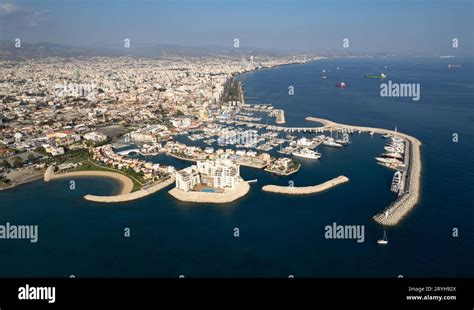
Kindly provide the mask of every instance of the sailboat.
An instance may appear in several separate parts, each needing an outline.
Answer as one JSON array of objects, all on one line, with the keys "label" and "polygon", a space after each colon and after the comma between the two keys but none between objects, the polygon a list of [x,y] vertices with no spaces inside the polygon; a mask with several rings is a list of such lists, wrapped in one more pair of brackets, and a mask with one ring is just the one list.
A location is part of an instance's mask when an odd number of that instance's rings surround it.
[{"label": "sailboat", "polygon": [[335,142],[340,144],[343,145],[349,145],[347,144],[351,143],[349,139],[349,135],[347,133],[343,133],[342,136],[343,136],[341,140],[339,137],[339,135],[337,135]]},{"label": "sailboat", "polygon": [[380,245],[384,245],[388,244],[388,241],[385,229],[384,232],[383,239],[376,240],[378,241],[376,242]]}]

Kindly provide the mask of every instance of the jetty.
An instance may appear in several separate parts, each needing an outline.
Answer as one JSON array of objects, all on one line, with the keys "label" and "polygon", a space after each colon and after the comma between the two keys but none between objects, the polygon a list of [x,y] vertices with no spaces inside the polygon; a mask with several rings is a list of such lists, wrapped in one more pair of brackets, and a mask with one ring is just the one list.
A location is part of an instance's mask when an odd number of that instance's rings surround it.
[{"label": "jetty", "polygon": [[167,179],[158,181],[154,183],[144,187],[137,191],[118,195],[109,196],[105,196],[91,195],[89,194],[84,196],[84,200],[85,199],[89,201],[105,203],[110,203],[125,202],[139,199],[145,197],[171,185],[175,182],[174,176]]},{"label": "jetty", "polygon": [[297,195],[304,195],[317,193],[328,190],[331,188],[347,182],[350,180],[345,176],[338,176],[338,177],[317,185],[300,187],[290,186],[266,185],[262,187],[263,191],[282,194]]},{"label": "jetty", "polygon": [[403,191],[400,195],[389,207],[373,217],[376,222],[382,225],[391,226],[395,226],[412,210],[419,201],[421,182],[421,147],[422,143],[414,137],[397,131],[380,128],[368,127],[341,124],[324,119],[313,117],[307,117],[306,120],[321,123],[321,128],[332,130],[339,129],[345,130],[349,129],[364,132],[371,132],[381,134],[388,134],[402,138],[407,141],[406,145],[405,162],[407,169],[403,176]]},{"label": "jetty", "polygon": [[373,217],[376,222],[382,225],[389,226],[394,226],[398,224],[400,220],[404,218],[417,203],[418,203],[419,199],[421,171],[421,162],[420,149],[421,143],[416,139],[410,141],[409,154],[404,154],[409,158],[405,160],[408,162],[408,168],[406,172],[403,176],[404,180],[403,179],[404,188],[400,191],[399,196],[389,207]]}]

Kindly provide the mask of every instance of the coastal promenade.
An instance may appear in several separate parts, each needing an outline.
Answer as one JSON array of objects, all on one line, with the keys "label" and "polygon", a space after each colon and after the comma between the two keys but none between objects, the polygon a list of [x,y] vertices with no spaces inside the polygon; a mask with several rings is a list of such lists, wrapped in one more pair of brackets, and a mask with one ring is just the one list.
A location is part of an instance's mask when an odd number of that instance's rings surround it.
[{"label": "coastal promenade", "polygon": [[272,185],[266,185],[262,187],[263,191],[281,194],[298,195],[304,195],[322,192],[327,190],[338,185],[348,182],[350,180],[345,176],[338,176],[338,177],[317,185],[301,187],[282,186]]},{"label": "coastal promenade", "polygon": [[223,204],[232,202],[246,195],[250,189],[250,185],[242,179],[235,188],[231,190],[225,189],[223,193],[200,192],[190,191],[188,192],[175,188],[169,191],[169,194],[175,198],[181,201],[198,203],[202,203]]}]

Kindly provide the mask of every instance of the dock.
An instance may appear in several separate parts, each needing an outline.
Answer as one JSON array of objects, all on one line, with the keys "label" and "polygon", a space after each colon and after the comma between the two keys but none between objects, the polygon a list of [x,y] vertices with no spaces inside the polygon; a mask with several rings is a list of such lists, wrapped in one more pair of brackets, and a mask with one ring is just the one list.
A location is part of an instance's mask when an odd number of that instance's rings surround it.
[{"label": "dock", "polygon": [[406,157],[404,161],[408,162],[408,168],[404,175],[405,179],[403,183],[405,188],[399,192],[399,196],[388,208],[372,217],[379,224],[387,226],[394,226],[398,224],[400,220],[406,216],[419,201],[420,182],[421,172],[421,167],[420,148],[421,144],[417,139],[413,138],[414,140],[409,141],[411,151],[409,153],[405,153]]},{"label": "dock", "polygon": [[237,158],[236,163],[242,166],[250,167],[252,168],[261,169],[265,168],[268,164],[268,162],[265,162],[261,160],[258,161],[254,160],[250,160],[246,158],[242,158],[242,157],[238,159]]},{"label": "dock", "polygon": [[291,170],[287,171],[283,171],[275,169],[267,168],[263,170],[267,172],[268,172],[281,176],[288,176],[296,173],[300,170],[301,166],[300,164],[296,169]]}]

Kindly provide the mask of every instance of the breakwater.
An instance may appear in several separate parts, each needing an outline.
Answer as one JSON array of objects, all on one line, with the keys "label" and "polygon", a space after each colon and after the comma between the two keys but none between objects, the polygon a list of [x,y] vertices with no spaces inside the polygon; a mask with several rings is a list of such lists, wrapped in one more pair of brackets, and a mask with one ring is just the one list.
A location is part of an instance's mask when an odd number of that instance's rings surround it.
[{"label": "breakwater", "polygon": [[304,195],[322,192],[327,190],[338,185],[348,182],[350,180],[345,176],[338,176],[338,177],[317,185],[301,187],[288,186],[266,185],[262,187],[262,191],[277,193],[281,194],[300,195]]}]

